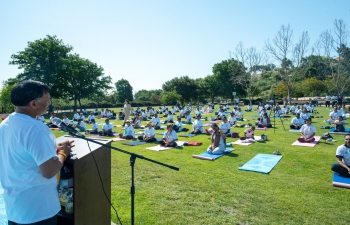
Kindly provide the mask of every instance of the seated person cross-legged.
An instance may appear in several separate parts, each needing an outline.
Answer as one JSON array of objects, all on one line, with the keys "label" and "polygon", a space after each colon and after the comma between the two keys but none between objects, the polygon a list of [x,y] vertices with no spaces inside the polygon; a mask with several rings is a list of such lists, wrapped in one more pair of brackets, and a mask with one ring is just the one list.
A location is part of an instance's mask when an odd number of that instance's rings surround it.
[{"label": "seated person cross-legged", "polygon": [[208,153],[212,154],[217,155],[223,154],[226,148],[225,139],[226,135],[222,133],[219,129],[218,125],[215,123],[211,125],[213,132],[211,136],[211,145],[208,147],[207,152]]},{"label": "seated person cross-legged", "polygon": [[167,125],[167,132],[164,133],[163,138],[159,143],[161,146],[170,147],[176,147],[177,145],[176,140],[178,140],[178,138],[176,132],[172,129],[172,125],[168,124],[170,125]]},{"label": "seated person cross-legged", "polygon": [[105,123],[102,128],[102,131],[99,132],[99,135],[102,136],[113,136],[113,125],[109,123],[109,119],[105,119]]},{"label": "seated person cross-legged", "polygon": [[159,119],[158,114],[154,114],[154,118],[152,118],[151,122],[152,122],[154,129],[160,129],[161,124],[160,117]]},{"label": "seated person cross-legged", "polygon": [[334,163],[331,168],[331,170],[337,173],[341,176],[350,178],[350,134],[346,134],[348,135],[345,135],[345,144],[343,145],[338,146],[337,150],[336,151],[336,155],[337,163]]},{"label": "seated person cross-legged", "polygon": [[200,134],[204,133],[203,127],[203,123],[201,119],[201,116],[199,115],[197,115],[196,119],[193,123],[193,129],[191,133],[192,134]]},{"label": "seated person cross-legged", "polygon": [[155,130],[152,125],[151,122],[148,122],[144,131],[144,135],[142,136],[138,136],[138,138],[141,142],[142,141],[150,143],[148,142],[154,142],[158,139],[155,138],[156,133]]},{"label": "seated person cross-legged", "polygon": [[89,122],[91,122],[92,129],[86,130],[86,133],[91,134],[98,134],[99,132],[99,126],[95,121],[95,119],[93,119]]},{"label": "seated person cross-legged", "polygon": [[308,143],[315,141],[315,139],[314,137],[316,132],[316,128],[312,125],[310,120],[311,119],[307,118],[303,120],[305,120],[306,124],[303,125],[300,129],[300,131],[302,135],[302,137],[297,139],[299,142]]},{"label": "seated person cross-legged", "polygon": [[345,121],[344,121],[342,116],[338,116],[338,119],[334,121],[333,120],[333,124],[335,124],[336,125],[335,132],[345,132]]},{"label": "seated person cross-legged", "polygon": [[224,117],[223,116],[222,121],[219,128],[226,137],[231,137],[230,129],[231,127],[230,123],[228,122],[226,117]]},{"label": "seated person cross-legged", "polygon": [[258,127],[261,128],[266,127],[270,128],[272,127],[270,118],[268,117],[267,113],[264,113],[263,117],[261,117],[258,123]]},{"label": "seated person cross-legged", "polygon": [[135,138],[135,136],[134,127],[132,125],[130,120],[126,120],[126,124],[124,129],[124,133],[123,134],[119,134],[120,138],[127,139],[131,139]]},{"label": "seated person cross-legged", "polygon": [[255,126],[253,126],[249,128],[244,131],[244,137],[240,138],[241,140],[250,139],[254,139],[254,136]]},{"label": "seated person cross-legged", "polygon": [[298,130],[302,127],[301,126],[305,124],[304,119],[300,117],[300,113],[296,113],[296,117],[292,119],[290,127],[290,129],[297,130]]}]

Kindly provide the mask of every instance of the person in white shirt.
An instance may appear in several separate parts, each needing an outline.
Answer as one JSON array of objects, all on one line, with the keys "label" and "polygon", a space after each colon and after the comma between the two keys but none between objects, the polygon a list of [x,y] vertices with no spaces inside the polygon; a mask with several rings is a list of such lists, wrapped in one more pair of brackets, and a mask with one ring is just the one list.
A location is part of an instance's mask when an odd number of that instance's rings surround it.
[{"label": "person in white shirt", "polygon": [[346,134],[344,138],[345,138],[345,144],[343,145],[338,146],[336,152],[336,157],[337,163],[334,163],[331,168],[331,170],[339,174],[340,176],[350,178],[350,134]]},{"label": "person in white shirt", "polygon": [[154,115],[154,119],[153,117],[151,121],[152,122],[154,129],[160,129],[161,123],[160,118],[159,118],[157,113],[155,113]]},{"label": "person in white shirt", "polygon": [[337,106],[338,96],[337,95],[333,95],[331,99],[332,101],[332,107],[336,107]]},{"label": "person in white shirt", "polygon": [[176,132],[172,129],[172,125],[168,124],[170,125],[167,125],[167,132],[164,133],[163,138],[159,143],[161,146],[170,147],[176,147],[177,145],[176,140],[177,142],[178,138]]},{"label": "person in white shirt", "polygon": [[254,139],[254,136],[255,126],[253,126],[249,128],[244,131],[244,138],[242,139],[247,139],[249,138]]},{"label": "person in white shirt", "polygon": [[329,124],[333,124],[335,120],[337,120],[339,116],[339,114],[337,108],[338,107],[334,107],[333,110],[329,115],[329,120],[327,121]]},{"label": "person in white shirt", "polygon": [[99,132],[99,125],[94,121],[96,120],[92,119],[91,122],[92,129],[88,129],[86,132],[89,134],[98,134]]},{"label": "person in white shirt", "polygon": [[227,120],[227,118],[225,117],[223,117],[222,122],[220,124],[219,128],[226,137],[230,137],[231,135],[230,131],[231,125]]},{"label": "person in white shirt", "polygon": [[295,112],[297,109],[297,103],[293,103],[295,104],[291,107],[290,112],[290,113],[294,115],[297,113]]},{"label": "person in white shirt", "polygon": [[240,108],[238,108],[235,114],[237,120],[239,121],[243,121],[243,117],[244,113],[242,112]]},{"label": "person in white shirt", "polygon": [[193,123],[193,129],[191,133],[194,134],[201,134],[205,132],[203,128],[203,123],[201,119],[201,116],[197,116],[194,122]]},{"label": "person in white shirt", "polygon": [[180,112],[180,116],[183,118],[187,117],[186,116],[187,111],[186,110],[184,107]]},{"label": "person in white shirt", "polygon": [[290,129],[297,130],[298,130],[302,127],[301,126],[305,124],[304,119],[300,117],[300,115],[301,114],[297,113],[295,118],[293,118],[291,122]]},{"label": "person in white shirt", "polygon": [[208,147],[207,152],[207,153],[216,155],[219,154],[223,154],[226,148],[225,139],[224,140],[225,135],[222,134],[222,131],[220,131],[218,125],[215,123],[211,125],[212,131],[213,131],[211,137],[211,145]]},{"label": "person in white shirt", "polygon": [[330,107],[330,103],[331,97],[328,93],[325,98],[325,107],[328,107],[326,108]]},{"label": "person in white shirt", "polygon": [[174,121],[173,120],[173,116],[171,111],[168,112],[167,121],[166,119],[165,123],[173,123]]},{"label": "person in white shirt", "polygon": [[43,115],[40,115],[36,117],[36,119],[44,123],[45,121],[45,119]]},{"label": "person in white shirt", "polygon": [[265,127],[270,128],[272,127],[270,118],[268,116],[266,112],[263,116],[262,118],[261,116],[259,123],[258,121],[258,126],[259,128],[263,128]]},{"label": "person in white shirt", "polygon": [[245,111],[249,112],[252,111],[252,105],[250,103],[247,107],[247,109]]},{"label": "person in white shirt", "polygon": [[191,117],[190,112],[186,112],[186,114],[185,119],[186,119],[185,123],[188,124],[192,124],[192,115]]},{"label": "person in white shirt", "polygon": [[132,125],[130,120],[126,120],[123,134],[119,134],[119,137],[125,139],[131,139],[135,138],[135,136],[134,127]]},{"label": "person in white shirt", "polygon": [[143,141],[148,143],[157,141],[157,139],[155,137],[156,133],[154,128],[152,127],[152,123],[150,122],[149,121],[146,125],[146,127],[144,131],[144,135],[142,136],[138,136],[138,139],[141,141]]},{"label": "person in white shirt", "polygon": [[335,124],[336,125],[335,132],[345,132],[345,121],[344,121],[342,116],[339,116],[338,119],[333,122],[333,124]]},{"label": "person in white shirt", "polygon": [[297,140],[300,142],[305,142],[309,143],[315,141],[315,139],[314,137],[316,132],[316,128],[312,125],[310,119],[306,119],[305,122],[307,123],[303,125],[300,129],[300,130],[302,137]]},{"label": "person in white shirt", "polygon": [[236,122],[237,122],[235,115],[232,111],[229,118],[229,122],[231,126],[236,126]]},{"label": "person in white shirt", "polygon": [[109,123],[109,119],[107,119],[109,118],[105,119],[105,123],[102,127],[102,131],[99,132],[99,135],[102,136],[113,136],[113,125]]},{"label": "person in white shirt", "polygon": [[300,116],[303,120],[304,118],[304,120],[306,124],[306,119],[310,120],[311,121],[310,113],[306,111],[308,110],[305,108],[304,107],[301,113],[300,112]]},{"label": "person in white shirt", "polygon": [[95,120],[95,117],[92,112],[91,112],[89,116],[88,117],[88,122],[91,123],[92,123],[92,120]]},{"label": "person in white shirt", "polygon": [[139,118],[139,115],[137,114],[136,113],[132,121],[132,126],[135,128],[140,128],[141,126],[141,122]]},{"label": "person in white shirt", "polygon": [[227,115],[226,114],[222,108],[221,107],[220,112],[219,111],[216,119],[218,120],[222,120],[223,117]]},{"label": "person in white shirt", "polygon": [[148,115],[146,111],[145,110],[141,110],[141,118],[139,118],[143,121],[147,121],[148,119]]},{"label": "person in white shirt", "polygon": [[83,132],[86,131],[86,126],[85,122],[81,119],[78,119],[76,124],[73,126],[81,131],[79,132]]},{"label": "person in white shirt", "polygon": [[77,121],[80,117],[79,113],[76,111],[75,112],[73,116],[73,121]]},{"label": "person in white shirt", "polygon": [[154,108],[150,108],[148,113],[149,113],[150,116],[153,116],[157,113],[152,109]]},{"label": "person in white shirt", "polygon": [[68,119],[66,114],[63,114],[63,122],[67,125],[69,125],[70,122],[69,119]]},{"label": "person in white shirt", "polygon": [[177,121],[174,123],[173,130],[175,130],[177,132],[181,132],[183,130],[182,125],[183,125],[181,119],[181,117],[178,117]]},{"label": "person in white shirt", "polygon": [[81,114],[80,112],[79,119],[82,119],[80,120],[85,121],[85,117],[82,112]]}]

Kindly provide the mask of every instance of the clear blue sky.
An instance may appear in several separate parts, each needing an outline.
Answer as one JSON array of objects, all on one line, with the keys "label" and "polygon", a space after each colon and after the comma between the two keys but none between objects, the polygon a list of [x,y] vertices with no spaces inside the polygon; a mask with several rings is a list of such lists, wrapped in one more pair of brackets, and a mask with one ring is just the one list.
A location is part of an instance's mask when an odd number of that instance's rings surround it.
[{"label": "clear blue sky", "polygon": [[234,0],[179,0],[175,1],[159,0],[135,0],[131,1],[109,0],[73,0],[50,1],[44,0],[25,1],[13,0],[0,2],[0,81],[15,77],[20,71],[16,66],[8,64],[11,55],[23,50],[27,46],[27,42],[43,38],[47,35],[55,35],[65,43],[74,47],[73,51],[103,67],[105,74],[112,77],[113,83],[122,78],[127,79],[135,91],[143,89],[161,89],[163,83],[173,78],[187,75],[191,78],[204,77],[212,73],[213,65],[227,59],[229,50],[234,50],[237,44],[242,41],[246,47],[254,46],[261,51],[267,38],[272,39],[282,25],[290,25],[294,32],[294,42],[298,39],[303,31],[308,31],[312,45],[317,39],[321,32],[328,29],[333,29],[333,23],[335,19],[343,19],[350,31],[350,0]]}]

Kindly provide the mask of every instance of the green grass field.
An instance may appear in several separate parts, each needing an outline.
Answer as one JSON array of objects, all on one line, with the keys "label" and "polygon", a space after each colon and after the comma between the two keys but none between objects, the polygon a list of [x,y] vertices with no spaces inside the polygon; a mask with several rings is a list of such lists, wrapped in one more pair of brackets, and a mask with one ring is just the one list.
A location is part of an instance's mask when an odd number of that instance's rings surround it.
[{"label": "green grass field", "polygon": [[[280,121],[276,118],[276,129],[271,128],[266,131],[255,130],[255,135],[268,134],[268,141],[264,143],[255,143],[249,146],[233,145],[234,151],[214,161],[201,160],[192,158],[192,154],[198,154],[204,151],[210,144],[209,136],[204,135],[188,138],[179,137],[179,140],[204,142],[202,146],[187,146],[159,152],[151,151],[145,149],[156,144],[147,144],[134,147],[122,145],[121,142],[112,142],[112,146],[140,154],[155,160],[178,167],[178,172],[144,160],[137,159],[135,166],[135,184],[136,188],[135,203],[135,224],[142,224],[346,224],[350,223],[348,198],[350,190],[331,186],[333,173],[330,169],[331,165],[335,160],[336,147],[344,143],[343,135],[332,135],[338,142],[327,142],[323,140],[313,148],[292,146],[291,144],[299,137],[299,133],[289,133],[289,127],[292,117],[283,119],[284,129]],[[112,151],[112,201],[117,210],[123,224],[130,224],[130,173],[129,156],[116,151]],[[239,165],[244,164],[259,153],[271,154],[275,150],[279,150],[283,157],[270,174],[264,174],[238,170]],[[327,132],[319,127],[326,125],[323,120],[328,117],[329,109],[317,107],[319,114],[314,116],[321,116],[325,118],[314,118],[313,123],[317,129],[317,136]],[[244,117],[254,124],[252,117],[256,112],[245,112]],[[113,223],[118,223],[115,212],[111,209]],[[230,131],[236,131],[243,135],[244,128],[235,128]],[[57,138],[65,133],[53,131]],[[226,142],[232,142],[238,139],[228,138]],[[114,125],[123,123],[120,121],[112,121]],[[115,131],[122,132],[121,127],[116,127]],[[192,128],[188,124],[184,127]],[[205,115],[209,118],[213,115]]]}]

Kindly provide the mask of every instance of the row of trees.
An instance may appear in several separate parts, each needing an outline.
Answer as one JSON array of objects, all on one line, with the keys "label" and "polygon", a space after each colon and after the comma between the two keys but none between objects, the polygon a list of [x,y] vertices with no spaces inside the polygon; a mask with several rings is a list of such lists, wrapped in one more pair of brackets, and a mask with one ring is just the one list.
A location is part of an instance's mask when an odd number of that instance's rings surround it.
[{"label": "row of trees", "polygon": [[303,32],[295,43],[293,31],[289,26],[281,26],[274,38],[265,42],[265,47],[261,52],[254,47],[245,48],[241,41],[229,55],[229,58],[213,66],[212,74],[203,78],[193,79],[187,76],[176,77],[164,83],[161,90],[140,90],[133,95],[133,88],[126,79],[119,79],[113,87],[111,77],[104,74],[102,67],[72,52],[73,47],[65,44],[55,36],[51,36],[32,42],[28,42],[28,47],[22,51],[12,55],[10,64],[18,66],[23,72],[4,82],[0,95],[0,100],[3,107],[10,105],[9,92],[18,81],[29,79],[38,80],[48,84],[52,87],[51,97],[59,100],[60,104],[69,104],[72,100],[75,108],[82,107],[82,101],[86,104],[93,102],[99,105],[107,102],[111,105],[124,102],[125,99],[144,104],[174,104],[179,101],[183,104],[187,102],[204,102],[208,100],[213,102],[214,98],[233,99],[232,91],[239,96],[248,98],[250,102],[257,96],[267,99],[274,95],[296,97],[315,95],[320,95],[328,93],[341,95],[349,93],[350,71],[350,50],[347,46],[348,32],[343,20],[335,20],[333,32],[329,30],[323,32],[312,47],[307,31]]}]

